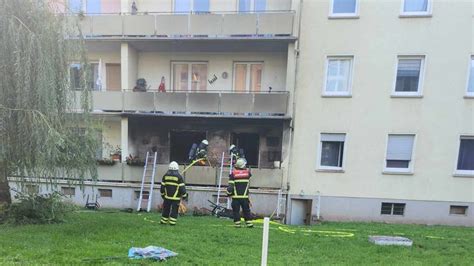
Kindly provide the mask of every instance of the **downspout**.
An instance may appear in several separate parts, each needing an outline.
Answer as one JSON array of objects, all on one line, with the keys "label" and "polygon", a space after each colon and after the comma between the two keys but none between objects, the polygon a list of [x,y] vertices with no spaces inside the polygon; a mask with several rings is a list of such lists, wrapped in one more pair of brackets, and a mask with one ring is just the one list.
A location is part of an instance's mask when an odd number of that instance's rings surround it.
[{"label": "downspout", "polygon": [[286,198],[285,223],[288,221],[288,208],[290,203],[289,199],[290,199],[289,195],[291,174],[290,176],[293,154],[293,133],[295,125],[296,115],[295,117],[296,101],[297,82],[298,78],[299,60],[301,32],[301,23],[303,0],[300,0],[298,11],[298,30],[297,28],[298,36],[295,45],[294,52],[296,53],[295,58],[295,70],[293,90],[292,111],[292,118],[290,123],[289,150],[288,160],[287,179],[287,184],[286,188],[287,192]]}]

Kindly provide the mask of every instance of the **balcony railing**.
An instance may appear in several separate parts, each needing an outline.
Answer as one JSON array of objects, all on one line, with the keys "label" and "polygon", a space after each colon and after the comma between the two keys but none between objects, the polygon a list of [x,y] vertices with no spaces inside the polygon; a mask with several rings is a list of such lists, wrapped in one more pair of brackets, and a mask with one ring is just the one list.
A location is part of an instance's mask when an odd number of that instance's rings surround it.
[{"label": "balcony railing", "polygon": [[[276,92],[266,93],[258,92],[240,93],[225,91],[189,92],[142,92],[120,91],[101,92],[95,91],[92,94],[92,106],[95,111],[160,113],[165,114],[217,115],[232,116],[238,115],[249,116],[285,116],[287,112],[289,92]],[[80,96],[78,92],[76,95],[76,102],[80,102]]]},{"label": "balcony railing", "polygon": [[231,37],[248,38],[265,37],[269,38],[274,37],[286,37],[293,36],[294,11],[270,11],[266,12],[257,12],[247,13],[231,12],[209,13],[145,13],[133,15],[129,14],[88,14],[79,17],[79,21],[83,35],[90,37],[143,37],[166,38],[222,38]]}]

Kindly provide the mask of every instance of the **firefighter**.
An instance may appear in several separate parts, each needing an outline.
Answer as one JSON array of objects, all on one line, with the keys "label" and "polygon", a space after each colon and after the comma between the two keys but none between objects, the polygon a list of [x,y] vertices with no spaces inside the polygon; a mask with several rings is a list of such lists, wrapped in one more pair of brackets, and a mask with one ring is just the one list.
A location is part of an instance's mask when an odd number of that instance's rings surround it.
[{"label": "firefighter", "polygon": [[183,178],[178,171],[180,166],[174,161],[169,164],[169,169],[162,179],[160,191],[163,199],[163,206],[162,217],[160,223],[165,224],[176,225],[178,214],[178,209],[182,198],[186,200],[188,197],[183,179]]},{"label": "firefighter", "polygon": [[235,227],[240,228],[241,224],[240,209],[242,209],[246,226],[250,228],[254,226],[251,220],[250,203],[248,194],[250,177],[252,176],[250,170],[246,166],[247,163],[245,159],[241,158],[235,162],[234,168],[229,176],[229,185],[227,189],[227,193],[229,197],[232,197],[232,204],[231,204],[233,212],[234,224]]},{"label": "firefighter", "polygon": [[243,150],[244,149],[239,149],[236,145],[232,144],[229,148],[229,153],[232,158],[233,165],[239,158],[244,158],[245,160],[245,156]]}]

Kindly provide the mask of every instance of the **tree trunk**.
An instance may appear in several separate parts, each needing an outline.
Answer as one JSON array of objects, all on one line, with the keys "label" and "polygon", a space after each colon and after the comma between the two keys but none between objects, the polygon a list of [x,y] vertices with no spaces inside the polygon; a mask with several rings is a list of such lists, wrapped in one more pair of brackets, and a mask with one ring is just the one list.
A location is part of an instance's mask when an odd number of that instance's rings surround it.
[{"label": "tree trunk", "polygon": [[7,178],[7,170],[5,164],[1,163],[0,164],[0,205],[5,204],[9,205],[11,202],[11,197],[9,184]]}]

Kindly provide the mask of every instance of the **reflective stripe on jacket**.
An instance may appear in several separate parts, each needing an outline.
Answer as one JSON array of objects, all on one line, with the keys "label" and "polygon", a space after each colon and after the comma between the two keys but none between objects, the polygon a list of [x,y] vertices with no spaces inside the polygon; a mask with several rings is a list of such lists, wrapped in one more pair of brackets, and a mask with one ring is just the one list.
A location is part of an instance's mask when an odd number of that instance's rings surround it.
[{"label": "reflective stripe on jacket", "polygon": [[183,197],[186,197],[187,193],[186,192],[185,184],[182,177],[179,173],[180,172],[176,171],[170,170],[164,175],[162,179],[160,191],[162,196],[164,199],[173,200],[179,200]]}]

